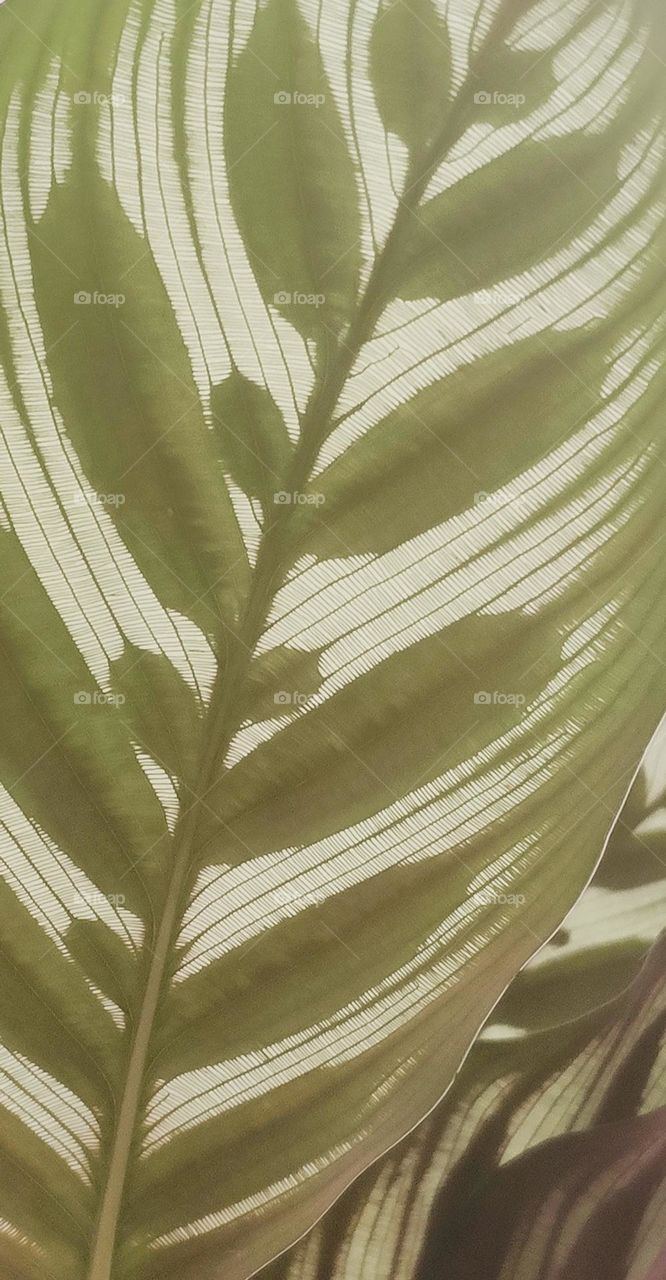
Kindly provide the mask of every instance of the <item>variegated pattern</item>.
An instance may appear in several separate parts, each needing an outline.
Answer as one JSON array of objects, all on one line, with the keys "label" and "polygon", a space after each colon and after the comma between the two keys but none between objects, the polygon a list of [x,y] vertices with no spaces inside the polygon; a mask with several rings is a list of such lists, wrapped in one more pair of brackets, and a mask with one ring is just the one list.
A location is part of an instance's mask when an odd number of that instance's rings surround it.
[{"label": "variegated pattern", "polygon": [[2,707],[0,893],[3,927],[0,1261],[15,1280],[242,1280],[300,1236],[361,1170],[412,1128],[438,1100],[495,1002],[522,965],[555,930],[588,881],[663,705],[663,469],[664,107],[660,14],[651,0],[320,0],[6,0],[0,11],[0,406]]}]

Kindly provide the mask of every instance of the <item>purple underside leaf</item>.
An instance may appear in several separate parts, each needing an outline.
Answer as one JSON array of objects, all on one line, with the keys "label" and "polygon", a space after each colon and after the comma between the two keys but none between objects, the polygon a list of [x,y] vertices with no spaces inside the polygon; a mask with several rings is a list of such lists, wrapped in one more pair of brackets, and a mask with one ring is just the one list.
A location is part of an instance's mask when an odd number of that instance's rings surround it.
[{"label": "purple underside leaf", "polygon": [[626,1280],[644,1274],[632,1268],[632,1257],[646,1220],[658,1218],[666,1227],[666,1107],[653,1113],[614,1124],[601,1125],[585,1133],[568,1134],[548,1141],[500,1170],[479,1196],[466,1221],[459,1221],[460,1243],[437,1275],[453,1274],[461,1280],[545,1280]]}]

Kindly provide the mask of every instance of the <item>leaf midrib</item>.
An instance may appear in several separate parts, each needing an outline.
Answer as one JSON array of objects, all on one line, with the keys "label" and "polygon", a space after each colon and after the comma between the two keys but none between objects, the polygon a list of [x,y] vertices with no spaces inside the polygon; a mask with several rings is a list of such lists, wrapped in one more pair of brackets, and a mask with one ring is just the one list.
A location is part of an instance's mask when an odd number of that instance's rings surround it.
[{"label": "leaf midrib", "polygon": [[[237,725],[236,709],[241,699],[249,662],[272,603],[275,582],[280,581],[289,564],[291,546],[288,536],[289,506],[279,505],[262,539],[245,611],[225,668],[218,668],[207,718],[207,729],[198,776],[203,783],[191,806],[181,814],[174,839],[176,849],[172,874],[152,956],[136,1032],[128,1062],[124,1088],[102,1195],[87,1280],[111,1280],[128,1170],[138,1133],[150,1042],[166,979],[186,883],[193,868],[193,849],[199,815],[216,780],[216,773]],[[399,248],[403,227],[409,223],[441,158],[455,141],[472,93],[472,72],[465,86],[459,93],[440,136],[434,141],[415,178],[413,167],[407,177],[405,198],[399,200],[395,219],[375,262],[346,337],[338,340],[337,351],[327,375],[316,385],[302,419],[300,440],[282,485],[286,491],[300,491],[308,481],[313,464],[334,423],[333,414],[347,379],[385,304],[385,279]]]}]

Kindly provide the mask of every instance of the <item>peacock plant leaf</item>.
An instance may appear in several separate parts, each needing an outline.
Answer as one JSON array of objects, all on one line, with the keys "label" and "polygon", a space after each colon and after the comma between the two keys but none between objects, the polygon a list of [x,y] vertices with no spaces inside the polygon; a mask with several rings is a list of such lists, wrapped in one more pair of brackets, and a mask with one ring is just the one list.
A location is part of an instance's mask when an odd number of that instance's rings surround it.
[{"label": "peacock plant leaf", "polygon": [[554,932],[589,879],[663,703],[663,448],[659,417],[664,280],[663,25],[656,0],[572,0],[358,0],[5,0],[0,10],[0,364],[3,587],[0,602],[2,708],[0,909],[3,923],[0,1257],[14,1280],[242,1280],[302,1234],[365,1167],[409,1131],[438,1100],[496,1000],[531,954]]}]

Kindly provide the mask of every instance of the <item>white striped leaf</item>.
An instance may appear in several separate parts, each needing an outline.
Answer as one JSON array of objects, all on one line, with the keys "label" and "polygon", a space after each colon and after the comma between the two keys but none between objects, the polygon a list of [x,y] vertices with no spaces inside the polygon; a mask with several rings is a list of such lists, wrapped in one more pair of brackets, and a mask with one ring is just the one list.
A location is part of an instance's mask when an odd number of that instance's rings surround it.
[{"label": "white striped leaf", "polygon": [[495,1001],[527,958],[557,927],[589,878],[663,702],[661,363],[664,182],[659,14],[648,0],[617,0],[599,12],[585,1],[433,0],[315,4],[300,0],[7,0],[0,12],[0,363],[3,590],[0,598],[1,690],[8,730],[0,755],[3,1080],[0,1245],[13,1276],[101,1280],[240,1280],[297,1238],[365,1166],[409,1130],[438,1099]]}]

